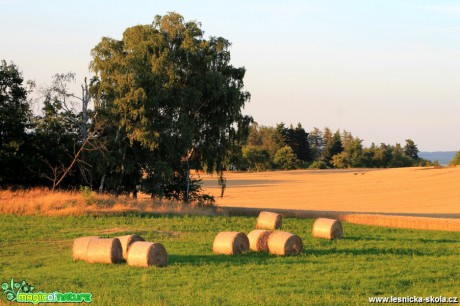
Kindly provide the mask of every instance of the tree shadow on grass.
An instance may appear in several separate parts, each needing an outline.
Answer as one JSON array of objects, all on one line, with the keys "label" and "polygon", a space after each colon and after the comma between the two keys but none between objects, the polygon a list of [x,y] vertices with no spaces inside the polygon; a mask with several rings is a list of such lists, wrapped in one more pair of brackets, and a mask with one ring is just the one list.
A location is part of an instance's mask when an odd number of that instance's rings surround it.
[{"label": "tree shadow on grass", "polygon": [[108,213],[104,214],[104,217],[133,217],[141,219],[152,219],[171,218],[176,218],[185,215],[185,214],[180,215],[179,213],[167,212],[144,212],[133,210],[131,211],[118,212]]},{"label": "tree shadow on grass", "polygon": [[430,256],[434,255],[431,251],[427,250],[422,251],[417,249],[409,248],[402,248],[399,247],[395,248],[366,248],[344,249],[315,249],[307,250],[308,253],[314,255],[319,256],[342,255],[364,256],[375,255],[379,256],[384,255],[413,256]]},{"label": "tree shadow on grass", "polygon": [[170,264],[184,264],[198,266],[206,265],[211,264],[227,264],[232,265],[253,264],[257,264],[264,265],[269,258],[269,254],[253,253],[245,253],[247,254],[231,255],[177,255],[175,254],[169,255],[169,260],[168,260]]},{"label": "tree shadow on grass", "polygon": [[[396,241],[400,242],[403,240],[399,237],[392,238],[390,237],[374,237],[352,236],[347,236],[342,238],[342,240],[361,241]],[[428,239],[416,237],[413,238],[404,238],[405,243],[406,242],[412,242],[433,243],[459,243],[459,241],[458,240],[450,239]]]},{"label": "tree shadow on grass", "polygon": [[179,208],[173,206],[169,207],[165,206],[164,208],[159,206],[158,210],[150,211],[142,211],[134,209],[129,209],[122,211],[103,211],[95,212],[90,216],[97,217],[103,216],[106,217],[127,217],[131,218],[133,217],[141,219],[150,219],[171,218],[175,218],[187,216],[201,216],[206,217],[213,216],[217,216],[216,207],[211,207],[195,208],[191,207],[183,206]]},{"label": "tree shadow on grass", "polygon": [[308,253],[305,249],[301,256],[280,256],[272,255],[266,252],[249,252],[244,254],[234,255],[182,255],[172,254],[167,257],[169,257],[168,261],[170,265],[178,264],[179,265],[183,264],[195,266],[200,266],[212,264],[219,265],[244,265],[248,264],[257,265],[268,265],[273,264],[273,259],[277,259],[279,263],[285,263],[292,262],[292,258],[295,258],[295,263],[312,262],[302,255],[307,255]]}]

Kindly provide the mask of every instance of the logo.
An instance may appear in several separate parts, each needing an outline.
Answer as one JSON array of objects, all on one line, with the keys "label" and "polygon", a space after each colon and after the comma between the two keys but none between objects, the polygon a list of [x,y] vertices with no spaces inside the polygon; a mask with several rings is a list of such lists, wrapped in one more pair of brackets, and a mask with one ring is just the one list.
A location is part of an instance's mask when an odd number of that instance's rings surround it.
[{"label": "logo", "polygon": [[63,293],[56,291],[49,293],[40,291],[34,293],[35,287],[30,285],[25,281],[19,282],[15,282],[13,278],[11,278],[10,282],[6,282],[2,283],[3,295],[6,295],[6,298],[8,301],[21,303],[31,303],[35,304],[42,303],[84,303],[82,302],[91,303],[92,301],[92,293],[77,293],[69,292]]}]

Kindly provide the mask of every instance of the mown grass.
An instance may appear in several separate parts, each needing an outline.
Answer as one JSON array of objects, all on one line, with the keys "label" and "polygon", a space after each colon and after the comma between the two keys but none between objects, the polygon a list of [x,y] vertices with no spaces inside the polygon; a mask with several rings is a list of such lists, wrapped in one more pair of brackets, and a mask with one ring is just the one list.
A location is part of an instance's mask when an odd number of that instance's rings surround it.
[{"label": "mown grass", "polygon": [[[0,215],[0,283],[11,279],[24,280],[44,292],[92,292],[94,305],[318,305],[356,305],[367,304],[369,296],[459,296],[460,254],[460,234],[455,232],[442,232],[394,229],[348,224],[344,224],[345,238],[336,242],[311,238],[312,220],[285,218],[283,228],[300,236],[305,244],[305,251],[299,257],[279,257],[261,253],[253,253],[237,256],[212,255],[212,240],[218,231],[235,230],[248,232],[254,228],[256,219],[249,217],[149,215],[144,213],[119,216],[69,216],[63,217]],[[71,246],[74,238],[89,235],[100,235],[111,237],[135,232],[149,241],[163,242],[169,254],[169,266],[162,268],[140,268],[130,267],[125,264],[107,265],[72,261]],[[4,294],[0,299],[0,303],[7,303]]]}]

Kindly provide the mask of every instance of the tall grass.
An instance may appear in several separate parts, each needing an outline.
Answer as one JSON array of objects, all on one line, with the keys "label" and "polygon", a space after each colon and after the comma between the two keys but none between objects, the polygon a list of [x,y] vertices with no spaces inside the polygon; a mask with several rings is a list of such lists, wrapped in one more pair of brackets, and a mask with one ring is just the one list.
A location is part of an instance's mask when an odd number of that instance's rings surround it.
[{"label": "tall grass", "polygon": [[184,213],[207,214],[212,213],[212,209],[198,209],[192,206],[188,206],[174,201],[163,200],[161,201],[152,199],[144,195],[136,199],[130,198],[126,196],[120,196],[116,197],[110,194],[99,194],[92,191],[88,188],[83,188],[77,191],[56,191],[52,192],[46,188],[35,188],[26,190],[0,190],[0,214],[33,215],[47,215],[52,216],[75,215],[83,215],[105,213],[144,212],[169,213],[173,212],[178,213]]},{"label": "tall grass", "polygon": [[[0,214],[33,215],[63,216],[68,215],[80,216],[85,215],[112,214],[120,214],[130,212],[146,213],[206,215],[239,215],[254,216],[259,214],[261,208],[219,207],[196,207],[173,201],[155,200],[145,195],[141,195],[138,199],[121,196],[117,197],[109,194],[99,194],[92,191],[88,188],[83,188],[78,191],[51,191],[45,188],[34,188],[36,189],[14,191],[10,190],[0,190]],[[378,214],[364,214],[344,212],[312,211],[304,211],[284,209],[270,209],[285,216],[292,217],[313,219],[321,217],[338,219],[349,223],[373,225],[396,228],[408,228],[430,230],[460,231],[460,219],[382,215]]]}]

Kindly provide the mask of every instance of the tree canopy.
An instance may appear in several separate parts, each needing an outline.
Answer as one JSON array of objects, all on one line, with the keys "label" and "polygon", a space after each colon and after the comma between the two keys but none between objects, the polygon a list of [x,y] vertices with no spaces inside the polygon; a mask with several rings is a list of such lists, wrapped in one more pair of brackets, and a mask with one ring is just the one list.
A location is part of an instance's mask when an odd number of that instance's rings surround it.
[{"label": "tree canopy", "polygon": [[450,162],[448,163],[451,165],[460,165],[460,151],[457,151],[457,152]]},{"label": "tree canopy", "polygon": [[203,168],[210,172],[221,171],[228,151],[237,136],[238,126],[243,124],[245,117],[240,112],[250,97],[249,93],[243,90],[244,83],[245,67],[233,67],[230,63],[230,42],[221,37],[212,37],[205,39],[199,23],[193,21],[185,22],[182,16],[176,13],[170,13],[164,16],[156,16],[152,24],[135,26],[126,29],[121,40],[105,37],[92,51],[93,59],[90,66],[96,75],[91,88],[101,112],[101,117],[106,119],[108,125],[107,129],[116,130],[119,138],[124,144],[120,150],[122,158],[128,150],[136,150],[136,155],[143,153],[149,157],[132,166],[132,172],[142,172],[147,184],[146,191],[163,193],[172,183],[180,186],[176,196],[188,200],[190,167]]},{"label": "tree canopy", "polygon": [[0,169],[2,169],[0,173],[0,185],[7,183],[23,183],[23,180],[27,166],[27,161],[25,156],[27,143],[27,136],[26,131],[30,126],[31,114],[29,104],[27,100],[27,90],[23,85],[24,80],[17,66],[12,63],[8,64],[4,59],[0,63]]},{"label": "tree canopy", "polygon": [[255,152],[266,152],[265,158],[259,158],[259,164],[251,169],[264,170],[270,165],[274,169],[313,168],[317,169],[332,168],[355,168],[364,167],[373,168],[404,167],[429,165],[430,162],[418,157],[418,148],[414,141],[407,139],[404,148],[399,144],[392,145],[383,143],[378,146],[373,144],[369,147],[364,147],[361,139],[353,136],[351,132],[345,130],[332,132],[327,126],[323,131],[315,127],[310,132],[306,132],[301,125],[286,127],[284,123],[280,123],[273,126],[261,126],[254,122],[251,126],[248,141],[241,147],[245,153],[236,165],[236,169],[247,169],[246,164],[255,165]]}]

